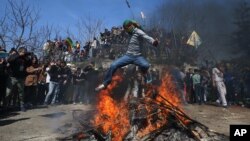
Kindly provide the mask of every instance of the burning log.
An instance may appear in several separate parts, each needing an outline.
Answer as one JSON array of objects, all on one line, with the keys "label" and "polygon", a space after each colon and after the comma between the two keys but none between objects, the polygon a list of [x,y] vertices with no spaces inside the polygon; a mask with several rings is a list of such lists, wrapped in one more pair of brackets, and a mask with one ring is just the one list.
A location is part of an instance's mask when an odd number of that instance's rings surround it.
[{"label": "burning log", "polygon": [[[168,121],[171,121],[171,119],[175,121],[174,123],[178,124],[178,126],[187,131],[194,137],[194,139],[199,141],[203,139],[201,138],[207,138],[208,136],[206,132],[208,131],[208,128],[204,125],[197,121],[192,119],[182,111],[182,110],[175,106],[170,102],[162,96],[160,94],[159,97],[160,97],[168,103],[166,104],[162,103],[158,103],[160,102],[155,100],[150,99],[151,101],[151,103],[153,103],[159,106],[158,108],[164,110],[168,110],[170,114],[170,117],[173,117],[171,118],[169,118]],[[197,126],[194,126],[195,125]]]},{"label": "burning log", "polygon": [[[154,90],[149,90],[145,98],[131,98],[128,103],[123,102],[117,103],[110,97],[110,93],[112,93],[112,89],[119,83],[116,82],[107,89],[108,90],[101,91],[100,97],[101,101],[97,107],[96,113],[91,127],[89,123],[82,122],[81,119],[79,122],[84,128],[77,134],[72,135],[72,138],[79,140],[83,140],[83,138],[91,140],[104,141],[171,141],[175,140],[176,141],[200,141],[204,140],[209,141],[229,140],[226,136],[210,131],[205,125],[191,118],[186,114],[183,111],[180,107],[180,101],[175,92],[169,75],[166,75],[162,81],[162,85],[158,88],[154,88]],[[157,89],[157,93],[153,92]]]},{"label": "burning log", "polygon": [[[134,107],[133,108],[132,113],[137,113],[131,117],[131,127],[129,131],[123,138],[124,141],[173,141],[171,140],[181,141],[185,140],[189,141],[214,140],[212,141],[228,140],[226,136],[210,131],[206,126],[192,119],[188,116],[181,110],[177,107],[166,105],[161,103],[160,105],[156,100],[143,99],[135,99],[131,101]],[[77,117],[73,111],[73,116],[83,127],[82,131],[75,133],[68,137],[59,139],[57,139],[62,141],[69,140],[82,141],[86,140],[95,141],[112,141],[112,135],[110,130],[106,135],[99,131],[99,128],[104,124],[101,124],[95,127],[88,124],[78,119],[80,114]],[[168,122],[161,127],[141,137],[137,135],[140,130],[143,130],[143,127],[147,126],[149,123],[143,124],[147,118],[152,117],[161,113],[165,110],[169,110],[169,114],[166,119]],[[145,105],[151,105],[155,109],[159,109],[155,111],[145,111]],[[188,120],[190,120],[188,124],[183,123],[183,119],[180,119],[180,116],[182,116]],[[162,120],[160,116],[150,123],[156,123],[158,120]],[[141,109],[143,114],[139,114]],[[135,106],[136,104],[141,106]],[[135,116],[138,114],[139,117]],[[139,122],[139,127],[138,125]]]},{"label": "burning log", "polygon": [[[134,135],[132,129],[130,132],[124,139],[124,140],[129,141],[133,141],[137,140],[144,141],[170,141],[175,140],[180,141],[184,140],[191,141],[200,141],[204,140],[213,141],[228,140],[228,138],[224,135],[216,133],[211,131],[204,125],[195,120],[192,119],[184,113],[177,107],[166,106],[158,105],[160,109],[162,107],[166,109],[164,110],[169,110],[169,115],[167,121],[169,122],[163,126],[159,128],[140,138]],[[185,124],[183,119],[180,119],[180,115],[181,116],[187,120],[189,120],[188,124]],[[163,111],[158,111],[160,112],[150,114],[146,116],[151,116]]]}]

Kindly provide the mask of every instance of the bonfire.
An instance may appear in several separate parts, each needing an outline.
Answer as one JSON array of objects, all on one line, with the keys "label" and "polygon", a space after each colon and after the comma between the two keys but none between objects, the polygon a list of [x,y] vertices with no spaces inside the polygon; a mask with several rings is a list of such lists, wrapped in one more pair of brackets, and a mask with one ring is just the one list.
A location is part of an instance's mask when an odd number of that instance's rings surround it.
[{"label": "bonfire", "polygon": [[147,86],[147,92],[145,97],[141,98],[132,98],[126,101],[118,102],[112,98],[112,93],[114,88],[117,87],[122,80],[122,77],[117,75],[113,77],[112,83],[108,87],[107,89],[103,90],[98,94],[99,100],[96,107],[97,111],[95,112],[93,120],[90,121],[91,125],[84,123],[80,123],[85,127],[83,130],[72,135],[72,140],[80,140],[115,141],[170,141],[174,140],[178,141],[187,140],[227,140],[226,136],[210,131],[206,126],[192,119],[187,115],[186,115],[182,109],[182,104],[175,86],[170,75],[167,73],[162,77],[161,86]]}]

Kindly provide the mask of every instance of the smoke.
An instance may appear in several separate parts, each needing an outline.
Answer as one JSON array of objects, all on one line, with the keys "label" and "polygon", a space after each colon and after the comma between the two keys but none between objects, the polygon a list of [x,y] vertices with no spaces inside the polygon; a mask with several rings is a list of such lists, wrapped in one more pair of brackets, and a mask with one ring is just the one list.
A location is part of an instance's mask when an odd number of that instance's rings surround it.
[{"label": "smoke", "polygon": [[163,28],[168,32],[172,31],[176,34],[180,34],[190,36],[191,32],[194,30],[199,34],[202,40],[202,44],[199,49],[198,47],[199,55],[204,58],[202,59],[209,58],[223,59],[232,57],[236,54],[232,54],[232,48],[235,48],[231,43],[231,37],[236,28],[234,24],[235,18],[235,9],[241,1],[229,0],[204,0],[200,1],[196,0],[177,0],[173,1],[169,0],[165,0],[163,4],[155,9],[151,14],[149,23],[149,27],[159,27]]}]

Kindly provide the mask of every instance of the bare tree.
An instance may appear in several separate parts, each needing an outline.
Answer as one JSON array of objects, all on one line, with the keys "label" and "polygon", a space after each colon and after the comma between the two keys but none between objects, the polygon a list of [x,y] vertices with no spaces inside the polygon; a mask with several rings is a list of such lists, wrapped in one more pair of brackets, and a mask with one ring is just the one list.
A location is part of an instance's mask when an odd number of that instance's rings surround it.
[{"label": "bare tree", "polygon": [[41,36],[43,39],[42,38],[43,41],[47,40],[51,40],[53,31],[54,30],[54,26],[52,25],[47,25],[49,24],[46,25],[41,27],[39,32]]},{"label": "bare tree", "polygon": [[61,35],[61,29],[63,29],[59,26],[55,26],[53,29],[53,34],[54,34],[56,39],[62,38],[61,37],[60,33]]},{"label": "bare tree", "polygon": [[51,40],[54,28],[53,25],[47,25],[49,24],[45,25],[41,27],[39,28],[41,29],[36,30],[36,32],[34,34],[33,38],[31,38],[30,43],[32,46],[30,46],[29,50],[33,51],[31,52],[36,52],[39,56],[43,56],[43,52],[42,48],[45,42],[47,42],[47,40]]},{"label": "bare tree", "polygon": [[7,40],[7,36],[9,28],[9,27],[7,23],[7,19],[8,15],[6,11],[4,16],[3,14],[3,17],[0,18],[0,42],[1,44],[0,45],[5,48],[6,48],[7,41],[6,38]]},{"label": "bare tree", "polygon": [[8,42],[8,46],[18,48],[21,46],[34,46],[29,42],[35,38],[35,26],[38,21],[39,17],[39,11],[38,11],[33,7],[27,4],[22,0],[21,1],[13,0],[8,0],[8,6],[7,6],[5,15],[8,15],[5,20],[7,21],[4,21],[8,24],[8,28],[7,34],[4,39],[5,43]]},{"label": "bare tree", "polygon": [[68,25],[65,31],[67,37],[69,37],[73,40],[77,40],[76,36],[74,35],[77,33],[73,33],[73,32],[70,27],[69,25]]},{"label": "bare tree", "polygon": [[80,38],[79,37],[80,42],[82,40],[86,42],[86,41],[90,41],[91,40],[95,37],[99,36],[99,34],[101,31],[103,27],[103,20],[99,19],[95,19],[89,16],[88,16],[84,18],[82,18],[80,19],[77,24],[78,31],[78,35]]}]

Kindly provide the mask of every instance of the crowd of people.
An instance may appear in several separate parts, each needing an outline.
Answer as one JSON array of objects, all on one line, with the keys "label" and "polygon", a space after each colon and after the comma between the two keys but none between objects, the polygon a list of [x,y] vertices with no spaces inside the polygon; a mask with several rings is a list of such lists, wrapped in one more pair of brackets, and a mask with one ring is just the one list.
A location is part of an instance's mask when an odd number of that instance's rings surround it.
[{"label": "crowd of people", "polygon": [[[63,104],[91,104],[95,103],[97,91],[94,91],[95,87],[101,82],[104,70],[96,70],[94,62],[91,62],[85,66],[79,67],[68,67],[66,62],[62,60],[59,60],[47,62],[39,62],[36,56],[32,53],[28,52],[25,48],[22,47],[17,50],[13,49],[9,52],[9,56],[5,59],[1,58],[0,68],[1,74],[1,96],[0,103],[1,108],[19,107],[21,111],[25,111],[30,108],[34,108],[40,105],[45,106]],[[121,93],[124,92],[124,99],[127,99],[132,92],[135,95],[145,95],[143,85],[145,81],[140,72],[135,66],[122,68],[118,71],[124,79],[120,87]],[[147,82],[157,84],[160,80],[159,71],[155,69],[149,71],[149,76]]]},{"label": "crowd of people", "polygon": [[229,65],[229,63],[218,63],[210,67],[202,67],[200,68],[196,67],[192,68],[180,69],[176,67],[173,72],[174,79],[180,91],[181,97],[184,104],[193,103],[201,104],[210,103],[211,105],[211,102],[219,106],[226,107],[233,105],[249,106],[250,101],[250,81],[249,77],[250,73],[250,69],[246,67],[241,70],[237,70],[237,66]]},{"label": "crowd of people", "polygon": [[63,40],[55,38],[54,41],[48,40],[47,41],[43,46],[44,54],[43,58],[51,60],[52,58],[61,59],[67,62],[72,62],[72,61],[76,62],[80,62],[88,59],[94,57],[92,56],[96,56],[98,47],[99,47],[98,40],[95,38],[91,41],[86,42],[84,46],[82,48],[79,41],[75,41],[73,44],[73,42],[70,38],[66,38],[70,40],[71,41],[65,40]]},{"label": "crowd of people", "polygon": [[91,58],[96,57],[108,58],[113,59],[118,56],[120,56],[127,50],[118,46],[114,47],[110,46],[121,44],[119,45],[123,45],[126,44],[127,40],[127,33],[126,35],[121,27],[112,27],[111,30],[105,29],[103,33],[102,31],[100,34],[100,38],[98,38],[94,37],[92,40],[86,41],[84,45],[83,45],[78,41],[74,41],[69,37],[65,39],[57,38],[53,40],[47,40],[43,46],[44,56],[44,58],[51,59],[51,57],[59,59],[60,58],[67,62],[79,62],[87,60],[91,60]]},{"label": "crowd of people", "polygon": [[[48,40],[43,46],[44,54],[43,59],[39,59],[34,53],[28,52],[24,46],[17,49],[12,48],[9,52],[2,48],[0,50],[0,104],[1,108],[18,107],[23,111],[39,105],[75,104],[79,103],[86,104],[90,104],[95,102],[97,93],[94,88],[103,81],[104,74],[107,68],[96,65],[108,54],[108,58],[114,60],[125,53],[126,48],[119,47],[115,48],[112,44],[118,45],[120,44],[124,45],[128,41],[127,36],[121,27],[113,27],[110,32],[107,28],[103,33],[100,33],[100,39],[95,38],[91,41],[89,41],[83,46],[76,40],[74,44],[70,38],[64,40],[56,39],[53,41]],[[202,104],[214,102],[223,107],[227,107],[233,104],[237,104],[246,105],[250,103],[250,69],[246,67],[241,67],[235,65],[231,65],[227,63],[223,63],[215,65],[209,65],[201,67],[188,68],[184,66],[159,65],[151,66],[146,75],[142,75],[137,67],[130,65],[126,67],[120,68],[118,72],[123,76],[124,80],[120,85],[118,89],[123,94],[119,96],[126,100],[129,96],[140,97],[144,96],[148,85],[160,85],[161,81],[161,73],[164,67],[171,73],[176,84],[176,89],[179,93],[184,104],[191,104],[195,103]],[[159,45],[166,47],[165,52],[168,59],[171,54],[171,48],[172,44],[170,35]],[[88,62],[87,64],[73,67],[68,65],[69,62]]]},{"label": "crowd of people", "polygon": [[11,49],[9,53],[9,56],[5,58],[1,58],[0,64],[1,78],[1,93],[0,106],[4,108],[13,107],[20,107],[20,110],[24,111],[37,105],[53,105],[63,103],[74,103],[79,102],[89,104],[94,95],[92,89],[95,89],[91,86],[97,85],[97,81],[91,81],[93,80],[97,80],[97,76],[92,63],[90,63],[83,68],[70,68],[65,61],[59,59],[55,61],[53,60],[46,62],[39,62],[37,56],[30,52],[29,53],[25,47],[21,47],[17,50]]}]

